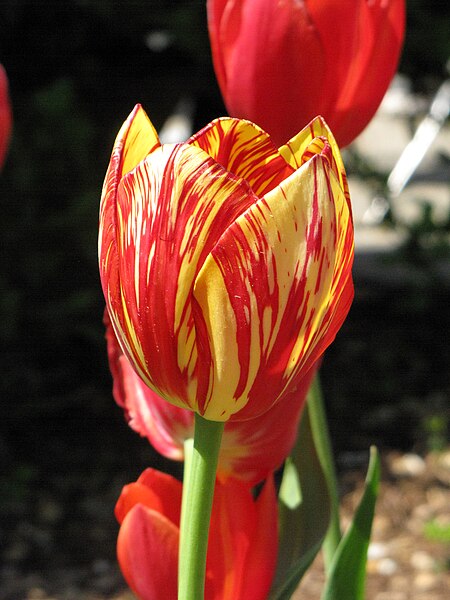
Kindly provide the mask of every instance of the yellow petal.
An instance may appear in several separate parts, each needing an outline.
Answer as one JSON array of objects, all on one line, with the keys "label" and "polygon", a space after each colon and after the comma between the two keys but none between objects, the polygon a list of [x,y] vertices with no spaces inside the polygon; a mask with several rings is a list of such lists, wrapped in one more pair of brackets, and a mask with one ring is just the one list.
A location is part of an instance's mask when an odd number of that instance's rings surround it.
[{"label": "yellow petal", "polygon": [[337,143],[331,131],[323,117],[319,116],[314,119],[301,131],[284,145],[279,148],[279,152],[283,157],[292,167],[296,169],[321,151],[325,139],[331,148],[333,160],[331,161],[333,170],[341,185],[348,200],[349,199],[348,186],[344,166]]},{"label": "yellow petal", "polygon": [[129,117],[122,126],[116,139],[114,147],[121,146],[121,156],[120,177],[134,169],[144,158],[160,145],[159,139],[156,131],[144,110],[140,105],[136,105]]}]

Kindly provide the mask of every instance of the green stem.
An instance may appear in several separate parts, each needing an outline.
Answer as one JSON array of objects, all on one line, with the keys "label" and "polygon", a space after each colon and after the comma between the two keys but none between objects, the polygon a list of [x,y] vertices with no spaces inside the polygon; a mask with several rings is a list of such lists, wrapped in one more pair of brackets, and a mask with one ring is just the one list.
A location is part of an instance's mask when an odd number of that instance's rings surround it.
[{"label": "green stem", "polygon": [[224,423],[207,420],[196,414],[195,421],[194,443],[185,478],[183,488],[178,577],[178,600],[202,600],[204,596],[206,561],[209,527],[214,491],[217,463]]},{"label": "green stem", "polygon": [[334,555],[341,539],[341,532],[339,514],[339,499],[337,478],[332,448],[331,444],[319,375],[317,373],[308,393],[308,405],[312,431],[317,453],[323,469],[329,491],[331,512],[330,517],[330,522],[324,542],[323,547],[325,566],[326,572],[329,572],[330,566]]}]

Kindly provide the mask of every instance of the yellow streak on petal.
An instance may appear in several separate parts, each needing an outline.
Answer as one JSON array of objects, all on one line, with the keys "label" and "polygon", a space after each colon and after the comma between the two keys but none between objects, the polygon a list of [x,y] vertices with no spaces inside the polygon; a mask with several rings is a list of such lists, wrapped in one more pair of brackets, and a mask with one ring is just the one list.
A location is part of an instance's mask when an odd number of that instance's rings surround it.
[{"label": "yellow streak on petal", "polygon": [[[316,339],[323,337],[329,325],[329,320],[325,321],[324,318],[331,303],[342,287],[341,273],[346,264],[344,253],[345,235],[351,225],[351,216],[345,195],[338,181],[331,170],[325,169],[317,169],[317,190],[320,203],[320,212],[323,223],[323,231],[322,247],[326,252],[327,261],[322,265],[322,269],[319,274],[320,265],[319,260],[320,256],[308,257],[309,263],[307,283],[308,300],[307,305],[307,315],[313,315],[309,334],[304,328],[298,339],[291,354],[286,375],[286,388],[292,378],[302,367],[314,348]],[[327,185],[331,185],[331,197],[327,191]],[[339,238],[335,239],[336,230],[339,234]]]},{"label": "yellow streak on petal", "polygon": [[142,107],[138,106],[131,114],[122,126],[116,139],[115,146],[122,140],[124,140],[123,144],[121,171],[119,175],[121,177],[132,170],[153,150],[160,145],[157,133],[151,122]]},{"label": "yellow streak on petal", "polygon": [[194,294],[201,307],[206,323],[214,365],[213,386],[210,391],[212,395],[203,416],[208,419],[220,421],[226,421],[235,412],[232,397],[239,380],[240,370],[238,359],[238,350],[236,336],[236,322],[235,315],[230,303],[224,281],[217,263],[210,256],[202,268],[195,285]]},{"label": "yellow streak on petal", "polygon": [[301,131],[284,145],[279,148],[279,152],[287,162],[294,168],[300,167],[303,163],[311,158],[311,154],[316,153],[320,153],[320,149],[315,144],[317,141],[313,138],[326,138],[332,150],[332,154],[336,164],[336,168],[335,172],[345,193],[348,197],[348,188],[346,180],[344,164],[336,141],[330,129],[324,119],[319,116],[314,119]]}]

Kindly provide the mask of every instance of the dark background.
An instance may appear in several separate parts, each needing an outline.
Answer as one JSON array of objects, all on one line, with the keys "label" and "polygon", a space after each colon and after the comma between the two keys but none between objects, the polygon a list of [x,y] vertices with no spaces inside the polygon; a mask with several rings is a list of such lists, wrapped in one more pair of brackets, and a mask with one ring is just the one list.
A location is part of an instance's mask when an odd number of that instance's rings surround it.
[{"label": "dark background", "polygon": [[[31,562],[37,569],[78,561],[87,563],[99,555],[111,558],[114,552],[112,508],[123,484],[132,480],[149,464],[170,468],[145,442],[129,430],[112,399],[102,323],[103,301],[97,269],[97,229],[100,192],[115,134],[136,102],[142,103],[158,129],[184,96],[195,99],[195,130],[224,112],[211,64],[204,1],[89,1],[39,2],[3,0],[0,7],[0,60],[8,72],[14,117],[14,135],[0,181],[1,221],[0,312],[1,365],[0,394],[3,409],[0,424],[0,534],[8,540],[2,555],[3,564],[26,569]],[[398,252],[380,259],[374,272],[360,264],[355,275],[356,298],[348,320],[325,359],[322,376],[337,457],[365,452],[372,442],[383,448],[422,451],[445,444],[448,422],[448,386],[449,277],[438,268],[449,256],[445,227],[437,231],[424,208],[423,220],[410,229],[407,243]],[[445,78],[445,64],[450,55],[450,14],[447,3],[437,0],[408,0],[408,30],[400,71],[411,77],[415,90],[427,94]],[[155,51],[145,44],[149,32],[167,32],[168,47]],[[400,277],[379,277],[380,273],[401,273]]]}]

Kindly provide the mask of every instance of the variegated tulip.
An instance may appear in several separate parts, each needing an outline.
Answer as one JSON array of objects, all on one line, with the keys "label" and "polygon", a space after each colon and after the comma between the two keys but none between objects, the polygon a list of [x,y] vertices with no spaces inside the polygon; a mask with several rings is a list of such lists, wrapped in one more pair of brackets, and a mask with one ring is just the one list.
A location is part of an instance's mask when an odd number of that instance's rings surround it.
[{"label": "variegated tulip", "polygon": [[[225,425],[219,457],[217,476],[221,481],[231,476],[245,481],[250,484],[256,484],[267,478],[269,473],[279,468],[292,449],[295,442],[299,422],[309,386],[316,369],[315,364],[299,383],[299,387],[288,395],[285,400],[255,419],[243,421],[228,421]],[[133,369],[130,363],[121,350],[107,318],[106,319],[106,335],[110,368],[113,376],[113,395],[118,405],[122,407],[131,428],[142,436],[147,438],[157,451],[166,457],[175,460],[184,460],[184,446],[187,439],[194,437],[194,413],[189,410],[177,407],[165,401],[146,385]]]},{"label": "variegated tulip", "polygon": [[[277,504],[273,477],[269,477],[255,502],[250,487],[241,481],[229,479],[225,482],[216,481],[210,529],[207,559],[205,600],[266,600],[275,570],[277,555]],[[131,588],[141,600],[175,599],[177,595],[177,572],[181,498],[182,484],[169,475],[147,468],[136,482],[125,486],[117,503],[115,513],[121,525],[117,545],[118,560],[123,574]]]},{"label": "variegated tulip", "polygon": [[185,143],[162,146],[152,125],[142,108],[137,105],[118,133],[104,184],[100,212],[99,257],[101,279],[109,316],[121,348],[143,381],[165,399],[214,421],[254,419],[291,394],[333,340],[350,307],[353,294],[351,271],[353,256],[353,229],[346,177],[340,154],[331,132],[319,117],[279,150],[265,132],[251,122],[225,118],[214,121]]},{"label": "variegated tulip", "polygon": [[405,29],[405,0],[217,0],[207,0],[208,25],[215,71],[225,104],[230,115],[255,121],[267,130],[280,144],[296,133],[303,124],[319,113],[326,119],[341,147],[350,143],[367,125],[378,107],[397,67]]},{"label": "variegated tulip", "polygon": [[9,96],[9,90],[8,79],[4,68],[0,63],[0,168],[2,167],[5,159],[9,144],[12,126],[12,114]]}]

